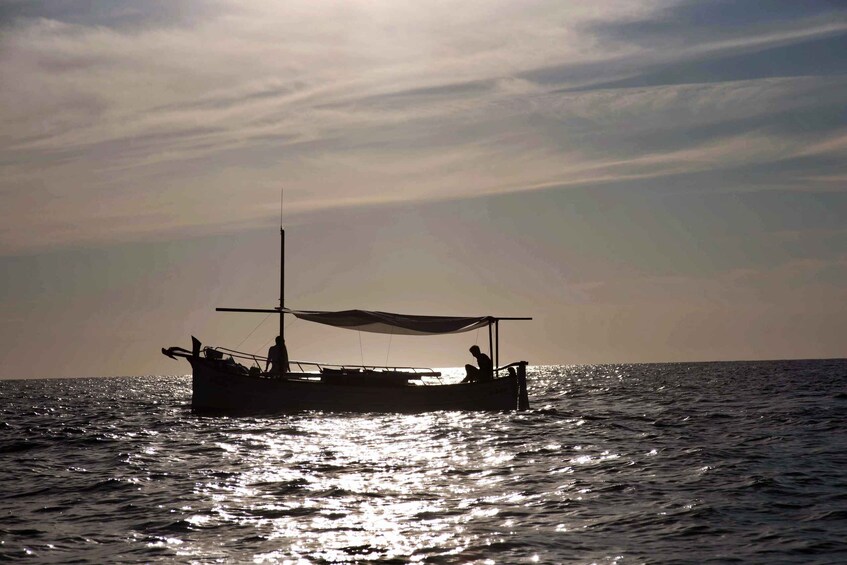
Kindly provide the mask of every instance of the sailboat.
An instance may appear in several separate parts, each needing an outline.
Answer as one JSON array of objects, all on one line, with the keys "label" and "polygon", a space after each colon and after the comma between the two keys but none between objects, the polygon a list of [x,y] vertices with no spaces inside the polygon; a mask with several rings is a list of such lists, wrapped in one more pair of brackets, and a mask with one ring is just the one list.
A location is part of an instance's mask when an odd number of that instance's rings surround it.
[{"label": "sailboat", "polygon": [[499,325],[501,321],[532,320],[528,317],[414,315],[362,310],[329,311],[287,309],[284,302],[285,262],[285,229],[280,227],[280,306],[273,308],[216,308],[222,312],[279,314],[279,336],[284,339],[284,319],[287,314],[309,322],[351,330],[398,335],[431,336],[466,332],[487,327],[489,352],[493,365],[492,374],[481,380],[457,383],[445,382],[441,373],[430,368],[401,366],[337,365],[319,362],[291,360],[282,375],[261,370],[270,361],[265,357],[216,346],[206,346],[192,335],[192,350],[176,347],[163,348],[161,353],[173,359],[185,358],[192,367],[192,408],[195,412],[232,414],[289,412],[307,410],[353,412],[402,412],[415,413],[444,410],[504,411],[529,409],[526,376],[527,361],[519,361],[499,366]]}]

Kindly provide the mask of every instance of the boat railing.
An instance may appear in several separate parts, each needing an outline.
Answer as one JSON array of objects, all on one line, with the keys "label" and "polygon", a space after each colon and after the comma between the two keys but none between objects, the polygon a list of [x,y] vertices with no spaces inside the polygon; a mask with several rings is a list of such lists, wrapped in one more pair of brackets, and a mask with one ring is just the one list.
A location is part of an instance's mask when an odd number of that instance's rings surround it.
[{"label": "boat railing", "polygon": [[[433,377],[440,377],[441,373],[430,368],[399,366],[360,365],[342,364],[332,364],[309,361],[289,360],[289,366],[292,373],[323,373],[327,370],[352,373],[357,372],[368,373],[372,372],[389,373],[402,373],[406,376],[411,375],[418,377],[428,376]],[[268,358],[264,356],[238,351],[223,347],[214,347],[208,346],[204,349],[219,352],[223,355],[229,356],[238,361],[247,361],[262,370],[263,364],[267,364]]]},{"label": "boat railing", "polygon": [[523,363],[523,365],[527,365],[525,361],[517,361],[519,362],[514,362],[494,369],[495,377],[496,379],[497,374],[502,371],[507,371],[508,373],[510,368],[514,369],[520,367]]}]

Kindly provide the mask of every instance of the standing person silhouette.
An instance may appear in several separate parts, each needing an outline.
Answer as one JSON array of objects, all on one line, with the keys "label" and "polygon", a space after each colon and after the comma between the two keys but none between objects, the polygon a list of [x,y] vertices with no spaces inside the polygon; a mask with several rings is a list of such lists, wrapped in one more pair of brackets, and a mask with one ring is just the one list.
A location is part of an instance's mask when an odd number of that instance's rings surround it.
[{"label": "standing person silhouette", "polygon": [[[275,340],[275,345],[271,346],[268,352],[265,371],[274,376],[282,376],[290,371],[288,351],[283,338],[278,335]],[[267,369],[270,365],[270,370]]]},{"label": "standing person silhouette", "polygon": [[493,379],[493,365],[489,356],[481,352],[477,345],[474,345],[469,348],[470,353],[474,356],[478,363],[479,367],[468,364],[465,367],[467,375],[462,382],[488,381]]}]

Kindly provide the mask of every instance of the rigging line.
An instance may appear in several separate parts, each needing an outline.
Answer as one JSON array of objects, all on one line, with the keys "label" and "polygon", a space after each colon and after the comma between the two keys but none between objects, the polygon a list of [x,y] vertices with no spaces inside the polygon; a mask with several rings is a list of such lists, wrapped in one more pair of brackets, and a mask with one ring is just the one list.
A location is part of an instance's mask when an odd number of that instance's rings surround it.
[{"label": "rigging line", "polygon": [[262,350],[275,340],[275,337],[272,337],[272,338],[265,342],[265,344],[256,349],[253,354],[258,355],[260,350]]},{"label": "rigging line", "polygon": [[393,336],[393,332],[394,328],[392,325],[391,330],[391,332],[389,338],[388,346],[384,365],[387,367],[388,366],[388,362],[390,351],[391,344]]},{"label": "rigging line", "polygon": [[363,349],[362,344],[361,331],[357,331],[359,339],[361,362],[362,366],[364,367]]},{"label": "rigging line", "polygon": [[245,338],[233,349],[238,350],[242,344],[246,342],[264,322],[269,318],[271,314],[269,313],[263,318]]},{"label": "rigging line", "polygon": [[[276,336],[275,336],[266,341],[264,345],[255,350],[253,354],[258,356],[259,351],[260,351],[269,345],[270,345],[271,342],[275,340]],[[295,317],[292,321],[288,322],[289,323],[285,326],[285,330],[297,321],[298,321]],[[274,313],[269,313],[268,316],[272,315]]]}]

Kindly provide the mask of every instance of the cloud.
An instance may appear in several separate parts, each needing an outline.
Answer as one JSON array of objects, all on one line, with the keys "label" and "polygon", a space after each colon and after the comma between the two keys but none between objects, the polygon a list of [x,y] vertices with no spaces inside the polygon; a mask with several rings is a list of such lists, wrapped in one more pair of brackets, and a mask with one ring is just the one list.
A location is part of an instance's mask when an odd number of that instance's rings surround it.
[{"label": "cloud", "polygon": [[224,6],[215,2],[203,0],[148,0],[142,4],[131,0],[86,0],[82,2],[74,0],[6,0],[0,4],[0,25],[14,25],[22,20],[33,19],[45,19],[65,23],[122,29],[188,25],[200,15],[212,9],[219,10]]},{"label": "cloud", "polygon": [[847,24],[827,23],[811,29],[739,41],[724,42],[677,51],[673,62],[662,61],[633,70],[631,76],[606,82],[600,82],[580,86],[571,90],[613,88],[625,88],[666,84],[686,84],[719,82],[746,79],[800,76],[822,76],[847,73],[847,63],[839,55],[847,46]]},{"label": "cloud", "polygon": [[[434,200],[754,167],[794,159],[796,179],[838,178],[838,169],[808,170],[803,159],[841,156],[843,130],[837,119],[845,86],[838,57],[829,57],[816,78],[797,78],[804,61],[843,40],[831,9],[816,4],[797,17],[769,16],[748,34],[740,25],[670,51],[654,42],[683,41],[685,24],[701,10],[695,4],[611,2],[595,5],[544,2],[467,5],[384,2],[259,3],[209,3],[196,10],[186,4],[112,5],[88,4],[91,12],[69,10],[64,3],[8,4],[0,52],[0,146],[3,150],[0,204],[12,212],[0,237],[3,252],[68,242],[83,242],[251,224],[273,216],[281,182],[291,187],[291,212],[412,200]],[[780,50],[774,73],[758,73],[766,48]]]},{"label": "cloud", "polygon": [[832,0],[811,0],[801,3],[790,0],[749,0],[745,2],[735,2],[731,0],[717,0],[706,3],[696,0],[682,0],[659,5],[644,17],[636,17],[613,21],[601,21],[593,24],[593,31],[608,41],[617,41],[667,49],[713,42],[735,42],[744,37],[748,42],[753,38],[770,35],[789,29],[804,28],[843,19],[844,6]]},{"label": "cloud", "polygon": [[843,286],[847,277],[847,255],[826,260],[813,258],[794,259],[765,268],[738,268],[705,277],[685,275],[645,276],[634,278],[586,282],[573,285],[573,291],[581,293],[585,301],[592,304],[625,306],[634,302],[644,306],[652,304],[667,306],[673,304],[680,306],[705,308],[717,305],[742,304],[756,308],[803,304],[810,309],[826,309],[837,296],[839,300],[847,299],[847,289]]}]

